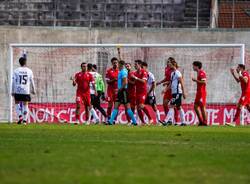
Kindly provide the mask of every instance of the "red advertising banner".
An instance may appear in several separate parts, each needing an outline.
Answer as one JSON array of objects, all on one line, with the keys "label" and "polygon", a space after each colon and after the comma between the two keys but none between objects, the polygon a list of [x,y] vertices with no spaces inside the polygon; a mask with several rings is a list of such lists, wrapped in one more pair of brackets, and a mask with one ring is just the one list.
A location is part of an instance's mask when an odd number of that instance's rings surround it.
[{"label": "red advertising banner", "polygon": [[[75,103],[30,103],[29,108],[30,112],[28,122],[42,122],[61,123],[66,122],[71,123],[75,122]],[[234,104],[207,104],[208,125],[223,125],[227,122],[232,122],[236,109]],[[197,117],[193,109],[193,104],[183,104],[183,108],[185,112],[185,119],[187,124],[193,125],[197,123],[198,121]],[[237,123],[239,125],[246,125],[250,124],[250,114],[245,108],[241,114],[242,121],[238,120]],[[117,122],[122,123],[128,123],[126,118],[125,113],[123,106],[121,106],[117,118]],[[165,115],[162,104],[157,106],[160,112],[161,118],[163,120],[165,119]],[[85,112],[81,109],[80,117],[80,121],[84,123],[85,117]],[[154,119],[154,121],[156,117],[151,107],[148,107]],[[104,116],[103,118],[97,109],[97,112],[101,120],[105,121]],[[106,110],[107,104],[101,104]]]}]

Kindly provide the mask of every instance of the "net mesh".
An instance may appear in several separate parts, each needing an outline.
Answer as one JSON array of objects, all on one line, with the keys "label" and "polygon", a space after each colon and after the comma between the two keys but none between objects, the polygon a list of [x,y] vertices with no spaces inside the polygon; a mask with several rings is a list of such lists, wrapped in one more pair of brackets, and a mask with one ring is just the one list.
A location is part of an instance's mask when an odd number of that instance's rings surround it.
[{"label": "net mesh", "polygon": [[[196,84],[192,82],[191,77],[196,75],[192,68],[192,62],[196,60],[202,61],[203,67],[207,74],[207,104],[218,105],[237,102],[240,92],[239,86],[234,80],[230,73],[230,68],[235,66],[241,62],[240,53],[241,49],[234,47],[221,48],[217,47],[178,48],[160,47],[120,47],[121,55],[122,59],[133,64],[135,59],[140,59],[145,61],[149,64],[149,69],[155,76],[157,82],[164,78],[164,69],[166,65],[166,61],[168,57],[174,57],[180,66],[179,70],[183,73],[185,87],[187,94],[187,99],[183,102],[186,104],[192,104],[195,98]],[[98,72],[104,76],[106,69],[112,65],[110,61],[112,57],[118,57],[117,47],[65,47],[14,47],[13,52],[13,69],[19,66],[18,60],[22,51],[27,49],[27,66],[33,70],[37,94],[32,98],[32,102],[36,103],[47,104],[57,103],[61,105],[75,102],[75,89],[72,85],[70,78],[75,73],[80,71],[80,64],[83,62],[97,64]],[[156,97],[158,105],[162,103],[162,94],[163,86],[156,87]],[[14,119],[16,119],[15,113],[13,108]]]}]

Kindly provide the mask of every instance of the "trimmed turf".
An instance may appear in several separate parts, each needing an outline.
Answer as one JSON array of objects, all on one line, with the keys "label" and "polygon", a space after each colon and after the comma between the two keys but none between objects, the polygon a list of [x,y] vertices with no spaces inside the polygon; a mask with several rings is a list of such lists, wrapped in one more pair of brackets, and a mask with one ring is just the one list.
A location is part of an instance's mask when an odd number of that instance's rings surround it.
[{"label": "trimmed turf", "polygon": [[0,184],[11,183],[73,183],[165,183],[250,183],[250,127],[239,127],[235,128],[229,127],[138,127],[116,126],[101,126],[45,125],[19,125],[0,124]]}]

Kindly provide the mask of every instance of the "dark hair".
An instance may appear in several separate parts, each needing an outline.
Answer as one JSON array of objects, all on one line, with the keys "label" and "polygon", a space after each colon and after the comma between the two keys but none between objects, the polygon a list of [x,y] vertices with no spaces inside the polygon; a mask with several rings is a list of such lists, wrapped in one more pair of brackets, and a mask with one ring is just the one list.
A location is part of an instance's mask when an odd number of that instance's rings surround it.
[{"label": "dark hair", "polygon": [[92,65],[93,64],[89,63],[87,65],[87,70],[91,70],[92,69]]},{"label": "dark hair", "polygon": [[81,67],[86,64],[84,61],[82,64],[81,62]]},{"label": "dark hair", "polygon": [[94,64],[91,66],[96,70],[97,70],[97,66],[98,65]]},{"label": "dark hair", "polygon": [[202,67],[202,63],[199,61],[195,61],[194,60],[193,65],[198,67],[200,70]]},{"label": "dark hair", "polygon": [[137,64],[142,65],[142,60],[135,60],[135,63],[139,63]]},{"label": "dark hair", "polygon": [[26,65],[26,58],[24,57],[20,57],[19,60],[20,65],[22,66]]},{"label": "dark hair", "polygon": [[128,62],[124,64],[128,65],[127,64],[131,66],[131,63]]},{"label": "dark hair", "polygon": [[114,56],[111,60],[111,64],[112,63],[116,60],[118,61],[119,60],[115,57]]},{"label": "dark hair", "polygon": [[170,60],[170,63],[177,68],[179,67],[176,61],[174,60]]},{"label": "dark hair", "polygon": [[169,57],[167,61],[171,61],[169,62],[174,61],[176,60],[172,57]]},{"label": "dark hair", "polygon": [[243,64],[238,64],[238,67],[243,68],[241,69],[245,70],[245,65]]},{"label": "dark hair", "polygon": [[125,61],[124,60],[120,60],[119,63],[120,65],[124,66],[125,65]]},{"label": "dark hair", "polygon": [[148,67],[148,66],[147,62],[143,61],[142,64],[142,66]]}]

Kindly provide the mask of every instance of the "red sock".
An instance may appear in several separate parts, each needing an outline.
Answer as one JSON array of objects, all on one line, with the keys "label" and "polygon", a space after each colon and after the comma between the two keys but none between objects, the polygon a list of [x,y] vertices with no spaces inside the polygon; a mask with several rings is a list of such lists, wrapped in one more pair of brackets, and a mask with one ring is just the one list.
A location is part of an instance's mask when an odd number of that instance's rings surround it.
[{"label": "red sock", "polygon": [[76,114],[76,120],[79,120],[79,114]]},{"label": "red sock", "polygon": [[144,117],[142,111],[142,110],[137,109],[138,113],[138,115],[140,119],[142,122],[143,123],[145,124]]},{"label": "red sock", "polygon": [[147,116],[149,120],[152,120],[152,118],[150,114],[150,113],[146,107],[145,105],[143,109],[143,110]]},{"label": "red sock", "polygon": [[108,107],[107,110],[107,116],[110,117],[111,115],[112,107]]},{"label": "red sock", "polygon": [[167,115],[169,110],[168,105],[163,105],[164,109],[165,115]]},{"label": "red sock", "polygon": [[236,122],[240,115],[241,109],[242,108],[237,107],[236,113],[234,117],[233,121]]},{"label": "red sock", "polygon": [[127,108],[125,108],[125,113],[127,121],[130,122],[130,118],[127,112]]},{"label": "red sock", "polygon": [[87,107],[85,107],[85,118],[87,122],[89,119],[89,112]]},{"label": "red sock", "polygon": [[179,113],[177,109],[178,108],[174,108],[174,116],[175,122],[179,122]]}]

